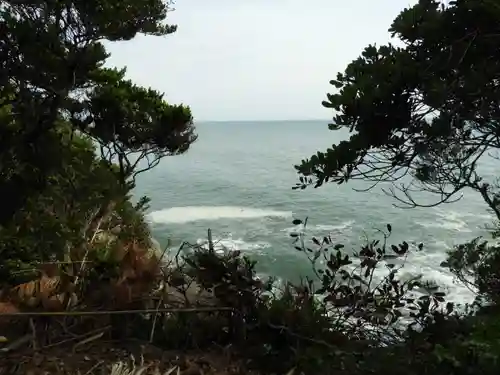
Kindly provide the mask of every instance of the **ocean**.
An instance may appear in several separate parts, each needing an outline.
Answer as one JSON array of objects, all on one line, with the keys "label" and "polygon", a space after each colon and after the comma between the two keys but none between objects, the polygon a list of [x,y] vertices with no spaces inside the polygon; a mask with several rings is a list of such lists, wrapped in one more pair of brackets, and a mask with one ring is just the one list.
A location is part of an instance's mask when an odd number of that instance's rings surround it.
[{"label": "ocean", "polygon": [[[308,219],[307,233],[311,235],[331,235],[335,241],[345,244],[346,251],[354,251],[367,240],[382,239],[376,229],[385,229],[388,223],[393,227],[390,243],[401,241],[424,243],[424,249],[409,256],[401,273],[406,277],[423,274],[424,278],[441,285],[448,294],[448,299],[459,303],[470,301],[473,296],[467,288],[456,283],[451,274],[439,266],[449,248],[478,236],[489,236],[486,226],[492,224],[493,219],[478,195],[467,191],[461,201],[432,208],[406,209],[394,207],[395,200],[382,192],[380,186],[368,192],[360,192],[353,190],[365,187],[366,183],[355,181],[346,185],[329,184],[317,189],[291,190],[298,180],[294,166],[317,151],[324,150],[340,139],[338,133],[328,130],[328,121],[262,121],[258,122],[209,122],[196,124],[199,138],[185,155],[164,158],[157,167],[139,177],[135,192],[137,196],[148,195],[152,200],[148,218],[155,238],[164,246],[170,243],[170,249],[174,250],[184,242],[201,244],[207,237],[207,228],[211,229],[218,248],[238,250],[258,261],[258,273],[296,282],[311,272],[307,259],[295,249],[289,234],[300,229],[292,224],[293,218]],[[484,173],[493,175],[495,165],[491,161],[483,164]]]}]

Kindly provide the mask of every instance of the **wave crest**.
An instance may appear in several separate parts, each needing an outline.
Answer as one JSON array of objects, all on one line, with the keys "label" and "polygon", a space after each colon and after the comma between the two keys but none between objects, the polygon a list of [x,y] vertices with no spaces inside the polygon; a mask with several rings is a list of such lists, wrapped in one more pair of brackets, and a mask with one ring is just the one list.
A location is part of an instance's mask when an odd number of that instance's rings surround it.
[{"label": "wave crest", "polygon": [[211,221],[223,219],[250,219],[270,217],[288,218],[292,216],[292,211],[280,211],[247,207],[227,206],[187,206],[183,207],[173,207],[152,212],[147,216],[154,224],[182,224],[197,221]]}]

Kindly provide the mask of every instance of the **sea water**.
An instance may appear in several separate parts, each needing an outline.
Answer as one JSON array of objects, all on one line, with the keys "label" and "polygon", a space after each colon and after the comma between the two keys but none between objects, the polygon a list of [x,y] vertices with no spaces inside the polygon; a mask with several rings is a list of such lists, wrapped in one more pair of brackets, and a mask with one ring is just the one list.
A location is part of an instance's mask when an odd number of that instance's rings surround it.
[{"label": "sea water", "polygon": [[[154,235],[163,247],[169,244],[172,251],[183,243],[202,244],[207,239],[207,229],[211,228],[217,250],[239,250],[257,260],[259,273],[297,282],[301,276],[311,275],[311,268],[303,254],[295,250],[289,234],[304,229],[291,223],[293,218],[308,219],[307,234],[321,236],[330,235],[334,241],[345,244],[346,252],[352,252],[368,240],[383,239],[377,229],[386,229],[387,223],[393,226],[390,243],[401,241],[424,244],[424,249],[409,256],[401,273],[403,277],[413,277],[423,274],[425,278],[442,286],[450,299],[458,303],[471,301],[473,295],[468,289],[456,282],[448,271],[440,266],[450,248],[478,236],[490,236],[485,226],[492,224],[492,218],[478,194],[466,191],[460,201],[431,208],[405,209],[395,207],[396,200],[383,192],[379,186],[367,192],[354,191],[367,187],[366,183],[354,181],[345,185],[328,184],[318,189],[291,190],[298,181],[294,165],[319,150],[325,150],[346,135],[327,130],[328,121],[283,121],[279,122],[220,122],[196,124],[199,138],[185,155],[164,158],[152,171],[140,175],[135,195],[148,195],[152,200],[148,218]],[[484,162],[481,169],[485,174],[494,175],[495,161]]]}]

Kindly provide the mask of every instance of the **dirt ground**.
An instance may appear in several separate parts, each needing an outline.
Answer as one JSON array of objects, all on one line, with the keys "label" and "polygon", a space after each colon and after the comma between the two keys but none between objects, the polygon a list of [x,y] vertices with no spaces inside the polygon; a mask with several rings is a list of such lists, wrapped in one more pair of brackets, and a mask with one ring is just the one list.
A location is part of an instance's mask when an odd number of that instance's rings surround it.
[{"label": "dirt ground", "polygon": [[27,349],[5,353],[0,353],[0,375],[60,375],[91,375],[96,374],[103,375],[111,373],[110,369],[113,363],[122,361],[137,367],[144,365],[148,366],[148,370],[140,375],[153,374],[162,374],[171,369],[177,367],[171,374],[190,375],[224,375],[257,374],[245,370],[243,361],[236,358],[231,352],[230,348],[218,348],[208,352],[199,352],[193,351],[184,353],[180,352],[165,351],[150,345],[136,342],[93,342],[93,344],[73,352],[70,348],[59,346],[37,350]]}]

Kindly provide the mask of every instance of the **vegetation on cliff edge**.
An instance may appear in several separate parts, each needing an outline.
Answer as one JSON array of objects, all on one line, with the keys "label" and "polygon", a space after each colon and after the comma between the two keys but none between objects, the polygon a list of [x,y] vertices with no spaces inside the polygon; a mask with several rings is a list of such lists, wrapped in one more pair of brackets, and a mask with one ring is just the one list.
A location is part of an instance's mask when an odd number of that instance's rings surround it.
[{"label": "vegetation on cliff edge", "polygon": [[[165,156],[184,153],[196,139],[190,108],[167,103],[160,92],[136,85],[125,78],[125,70],[104,68],[108,54],[102,42],[130,40],[140,33],[160,37],[173,33],[177,27],[164,24],[171,5],[163,1],[104,0],[50,0],[28,2],[2,1],[0,8],[0,273],[0,336],[4,337],[0,355],[0,370],[11,374],[36,370],[60,373],[61,357],[66,370],[92,372],[105,361],[123,360],[129,350],[156,362],[156,367],[185,374],[297,373],[344,374],[497,374],[499,370],[499,246],[476,239],[451,251],[444,265],[477,294],[477,301],[466,309],[457,310],[444,291],[421,278],[403,279],[399,271],[412,251],[425,251],[425,244],[393,243],[391,236],[398,228],[381,221],[378,237],[352,252],[332,237],[308,238],[307,219],[293,219],[304,230],[292,234],[291,244],[311,265],[311,275],[298,285],[257,278],[256,262],[236,252],[218,254],[211,249],[184,243],[176,254],[154,253],[144,214],[150,201],[144,197],[134,204],[131,197],[137,175],[154,167]],[[403,42],[403,46],[370,46],[331,83],[339,90],[323,104],[338,111],[331,129],[347,127],[352,137],[301,163],[299,189],[332,181],[344,183],[354,179],[393,183],[395,199],[411,206],[440,204],[453,200],[462,189],[476,190],[499,219],[497,186],[478,173],[478,158],[498,148],[498,60],[500,2],[496,0],[455,0],[444,6],[438,1],[420,0],[418,4],[402,11],[389,30]],[[418,202],[416,191],[434,192],[434,202]]]}]

